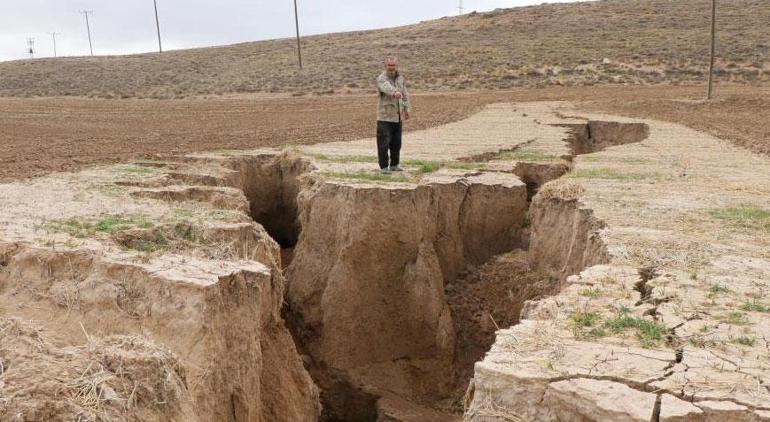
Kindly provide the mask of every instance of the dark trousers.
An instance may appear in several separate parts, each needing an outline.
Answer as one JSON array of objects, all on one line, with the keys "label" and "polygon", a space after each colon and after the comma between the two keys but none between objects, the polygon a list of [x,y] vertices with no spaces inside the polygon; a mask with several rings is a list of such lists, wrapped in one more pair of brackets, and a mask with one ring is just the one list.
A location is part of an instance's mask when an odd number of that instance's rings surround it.
[{"label": "dark trousers", "polygon": [[393,122],[377,121],[377,145],[379,165],[381,169],[398,166],[400,161],[400,152],[402,140],[402,124]]}]

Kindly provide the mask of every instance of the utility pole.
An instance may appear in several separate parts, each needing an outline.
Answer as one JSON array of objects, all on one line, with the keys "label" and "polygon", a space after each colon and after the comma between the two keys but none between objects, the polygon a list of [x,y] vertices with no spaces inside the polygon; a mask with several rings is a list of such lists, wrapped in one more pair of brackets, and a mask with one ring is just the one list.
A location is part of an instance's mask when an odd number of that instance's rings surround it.
[{"label": "utility pole", "polygon": [[34,38],[28,37],[27,39],[27,43],[28,49],[27,49],[31,59],[34,58]]},{"label": "utility pole", "polygon": [[91,56],[93,56],[93,50],[91,34],[89,20],[88,18],[89,14],[93,14],[93,10],[81,10],[80,13],[82,13],[85,17],[87,27],[90,52]]},{"label": "utility pole", "polygon": [[60,33],[55,32],[51,32],[50,34],[52,37],[53,43],[53,47],[54,57],[57,57],[56,40],[56,35],[60,35]]},{"label": "utility pole", "polygon": [[153,0],[154,2],[156,24],[158,39],[159,49],[159,53],[162,53],[162,49],[161,36],[160,32],[158,15],[157,4],[157,0]]},{"label": "utility pole", "polygon": [[302,67],[301,45],[300,40],[300,36],[298,18],[297,0],[294,0],[295,22],[296,29],[297,47],[299,69],[302,70],[303,66]]},{"label": "utility pole", "polygon": [[463,0],[459,0],[458,11],[459,12],[458,15],[462,15],[464,10],[463,4]]},{"label": "utility pole", "polygon": [[717,0],[712,0],[712,10],[711,33],[711,45],[710,60],[708,80],[708,88],[707,99],[711,100],[713,91],[713,72],[715,57],[715,46],[716,24],[716,12]]}]

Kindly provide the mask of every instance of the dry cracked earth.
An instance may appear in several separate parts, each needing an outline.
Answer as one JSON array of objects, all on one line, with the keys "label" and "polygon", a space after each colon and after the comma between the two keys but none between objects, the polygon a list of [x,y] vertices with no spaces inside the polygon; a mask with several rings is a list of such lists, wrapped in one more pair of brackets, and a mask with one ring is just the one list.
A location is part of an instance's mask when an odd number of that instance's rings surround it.
[{"label": "dry cracked earth", "polygon": [[270,149],[182,154],[0,184],[0,420],[201,420],[559,421],[570,420],[661,421],[770,421],[770,159],[682,125],[587,112],[571,102],[492,103],[463,120],[410,133],[403,151],[405,172],[385,176],[376,171],[371,139]]}]

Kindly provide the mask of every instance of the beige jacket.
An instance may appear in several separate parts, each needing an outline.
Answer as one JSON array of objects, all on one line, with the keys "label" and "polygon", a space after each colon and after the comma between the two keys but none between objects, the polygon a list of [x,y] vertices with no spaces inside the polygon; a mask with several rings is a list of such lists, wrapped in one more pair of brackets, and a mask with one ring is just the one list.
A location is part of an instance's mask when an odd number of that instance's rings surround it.
[{"label": "beige jacket", "polygon": [[[397,123],[402,120],[401,116],[404,111],[409,112],[411,111],[409,96],[403,75],[397,74],[395,80],[388,77],[387,73],[384,72],[378,76],[376,81],[379,93],[378,121],[393,122]],[[402,100],[398,100],[392,96],[396,91],[400,91],[403,95]]]}]

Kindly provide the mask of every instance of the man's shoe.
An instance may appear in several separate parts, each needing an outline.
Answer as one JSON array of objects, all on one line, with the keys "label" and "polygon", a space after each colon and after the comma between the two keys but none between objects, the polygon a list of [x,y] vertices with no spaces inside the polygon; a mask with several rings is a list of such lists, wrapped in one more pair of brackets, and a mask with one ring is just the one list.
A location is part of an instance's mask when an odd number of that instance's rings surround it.
[{"label": "man's shoe", "polygon": [[391,168],[390,166],[390,171],[393,172],[401,172],[404,170],[398,166],[392,166]]},{"label": "man's shoe", "polygon": [[381,170],[380,168],[380,173],[385,174],[389,174],[391,173],[391,169],[387,168],[382,168]]}]

